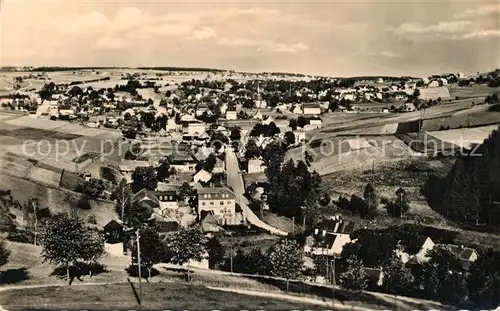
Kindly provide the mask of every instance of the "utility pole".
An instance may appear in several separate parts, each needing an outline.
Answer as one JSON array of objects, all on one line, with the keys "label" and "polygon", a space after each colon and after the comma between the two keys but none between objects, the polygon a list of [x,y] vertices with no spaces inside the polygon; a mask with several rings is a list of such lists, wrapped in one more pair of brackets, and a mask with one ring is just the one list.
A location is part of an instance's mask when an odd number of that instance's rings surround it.
[{"label": "utility pole", "polygon": [[335,274],[336,270],[335,265],[336,256],[334,254],[332,262],[332,298],[332,308],[334,311],[335,299],[335,289],[336,283]]},{"label": "utility pole", "polygon": [[38,221],[37,212],[37,205],[32,197],[31,203],[33,208],[33,216],[32,216],[34,220],[34,245],[37,245],[37,219]]},{"label": "utility pole", "polygon": [[327,258],[326,260],[326,273],[325,282],[326,286],[328,284],[329,276],[329,263]]},{"label": "utility pole", "polygon": [[230,232],[230,272],[233,273],[233,244],[232,235]]},{"label": "utility pole", "polygon": [[139,305],[141,305],[142,301],[142,285],[141,266],[140,245],[140,234],[138,229],[136,232],[137,251],[137,257],[138,269],[139,287]]}]

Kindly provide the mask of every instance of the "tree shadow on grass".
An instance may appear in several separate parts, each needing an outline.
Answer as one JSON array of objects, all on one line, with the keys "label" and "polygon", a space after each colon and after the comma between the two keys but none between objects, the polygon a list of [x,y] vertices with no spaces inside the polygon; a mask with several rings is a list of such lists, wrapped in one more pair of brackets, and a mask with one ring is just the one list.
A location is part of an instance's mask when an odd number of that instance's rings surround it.
[{"label": "tree shadow on grass", "polygon": [[[137,265],[130,265],[125,269],[128,275],[132,277],[137,277],[139,276],[138,269]],[[149,272],[143,265],[141,268],[141,278],[146,279],[149,283]],[[153,277],[159,275],[159,271],[157,269],[153,268],[152,267],[151,273],[151,277]]]},{"label": "tree shadow on grass", "polygon": [[0,272],[0,285],[13,284],[19,283],[23,281],[27,280],[31,277],[29,273],[28,268],[24,267],[23,268],[11,269],[4,271]]},{"label": "tree shadow on grass", "polygon": [[[81,282],[83,282],[83,277],[87,276],[91,277],[99,274],[109,272],[105,265],[98,263],[77,263],[76,265],[70,266],[69,272],[70,280],[70,285],[72,284],[75,278]],[[58,266],[52,271],[51,276],[55,276],[59,279],[66,279],[67,275],[66,266]]]}]

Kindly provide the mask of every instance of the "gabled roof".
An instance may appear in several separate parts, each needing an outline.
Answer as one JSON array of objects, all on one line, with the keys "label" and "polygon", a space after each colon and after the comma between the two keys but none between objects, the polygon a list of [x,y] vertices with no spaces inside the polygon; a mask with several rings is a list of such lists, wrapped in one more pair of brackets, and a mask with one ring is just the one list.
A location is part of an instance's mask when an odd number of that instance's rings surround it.
[{"label": "gabled roof", "polygon": [[205,232],[218,232],[223,230],[223,229],[211,213],[207,213],[205,217],[202,219],[201,224],[202,230]]},{"label": "gabled roof", "polygon": [[193,176],[194,181],[197,182],[199,181],[207,183],[205,182],[209,182],[212,177],[212,174],[209,172],[203,169],[202,169]]},{"label": "gabled roof", "polygon": [[320,108],[320,105],[319,104],[311,103],[305,103],[304,105],[303,103],[303,108]]},{"label": "gabled roof", "polygon": [[210,187],[212,188],[206,187],[198,187],[197,192],[198,195],[211,194],[218,194],[224,191],[230,193],[233,199],[234,197],[234,192],[227,187],[225,186],[221,186],[223,187]]},{"label": "gabled roof", "polygon": [[427,262],[431,259],[430,258],[425,256],[424,254],[420,253],[419,253],[411,257],[411,259],[407,262],[410,264],[419,264],[419,265]]},{"label": "gabled roof", "polygon": [[421,249],[423,245],[426,241],[428,238],[427,236],[417,235],[411,235],[408,240],[407,240],[403,242],[404,246],[406,252],[410,254],[417,254]]},{"label": "gabled roof", "polygon": [[334,233],[349,234],[354,230],[354,223],[349,221],[346,221],[339,217],[331,217],[333,218],[326,219],[319,223],[318,225],[318,229],[321,230],[325,230],[328,232]]},{"label": "gabled roof", "polygon": [[154,192],[146,189],[141,189],[141,190],[137,192],[132,196],[132,200],[133,202],[137,201],[141,201],[144,199],[148,199],[152,201],[157,204],[159,204],[159,200],[157,196],[156,196]]},{"label": "gabled roof", "polygon": [[174,164],[184,162],[189,163],[193,163],[197,162],[195,158],[191,153],[181,152],[174,152],[168,157],[169,161],[169,163]]}]

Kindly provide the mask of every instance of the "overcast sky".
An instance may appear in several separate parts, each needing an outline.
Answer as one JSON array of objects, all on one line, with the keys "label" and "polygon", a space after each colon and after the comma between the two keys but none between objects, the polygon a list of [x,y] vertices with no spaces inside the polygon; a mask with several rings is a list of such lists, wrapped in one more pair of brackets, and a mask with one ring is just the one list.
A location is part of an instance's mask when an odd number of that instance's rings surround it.
[{"label": "overcast sky", "polygon": [[473,73],[500,67],[500,0],[463,2],[453,1],[312,1],[184,1],[40,0],[1,0],[1,41],[0,58],[3,65],[112,66],[196,66],[251,71],[278,71],[340,76],[355,75],[427,75],[432,73],[459,72]]}]

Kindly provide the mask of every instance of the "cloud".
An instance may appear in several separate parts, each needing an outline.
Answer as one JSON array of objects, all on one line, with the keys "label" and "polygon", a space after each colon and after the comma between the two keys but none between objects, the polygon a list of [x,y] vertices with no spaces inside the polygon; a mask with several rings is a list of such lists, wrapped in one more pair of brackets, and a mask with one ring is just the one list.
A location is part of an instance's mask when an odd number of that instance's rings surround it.
[{"label": "cloud", "polygon": [[286,53],[293,53],[304,52],[310,50],[310,47],[305,44],[301,42],[293,44],[288,44],[276,42],[265,40],[258,40],[246,38],[240,38],[234,39],[222,38],[219,42],[219,44],[224,46],[245,47],[251,47],[256,48],[257,51],[263,52]]},{"label": "cloud", "polygon": [[396,27],[388,28],[392,32],[400,35],[423,34],[453,33],[457,33],[462,32],[472,25],[472,22],[468,21],[452,21],[450,22],[440,22],[436,24],[427,26],[417,22],[406,22]]},{"label": "cloud", "polygon": [[499,29],[496,29],[492,30],[478,30],[471,32],[467,33],[460,37],[458,38],[465,39],[485,38],[487,37],[500,37],[500,31]]},{"label": "cloud", "polygon": [[387,51],[382,51],[380,54],[380,56],[391,58],[400,58],[401,56],[401,55],[391,51],[389,51],[385,50]]},{"label": "cloud", "polygon": [[481,6],[477,8],[473,9],[469,9],[462,12],[453,16],[457,19],[467,18],[474,17],[483,16],[498,13],[500,13],[500,4],[497,3],[497,4]]},{"label": "cloud", "polygon": [[275,44],[271,46],[271,51],[279,53],[295,53],[299,52],[308,51],[310,48],[306,45],[300,42],[295,44],[291,45],[282,44],[282,43]]},{"label": "cloud", "polygon": [[190,38],[197,39],[202,39],[200,40],[207,39],[216,38],[217,36],[217,34],[211,27],[205,26],[203,28],[196,30],[195,29],[192,33],[192,37]]},{"label": "cloud", "polygon": [[256,41],[251,39],[245,38],[229,39],[225,37],[219,40],[219,44],[223,46],[227,46],[246,47],[259,46],[259,42]]}]

